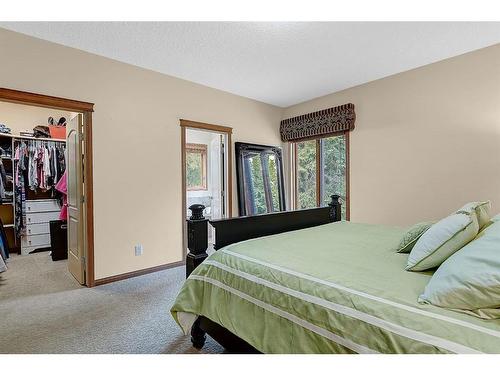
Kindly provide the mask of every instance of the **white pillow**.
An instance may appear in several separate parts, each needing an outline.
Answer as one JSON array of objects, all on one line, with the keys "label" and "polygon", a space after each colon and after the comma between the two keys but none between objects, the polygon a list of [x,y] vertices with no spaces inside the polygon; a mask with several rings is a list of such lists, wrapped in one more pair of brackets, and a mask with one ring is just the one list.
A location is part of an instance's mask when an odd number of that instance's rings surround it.
[{"label": "white pillow", "polygon": [[498,214],[493,217],[491,219],[492,222],[496,222],[500,221],[500,214]]},{"label": "white pillow", "polygon": [[474,210],[469,214],[462,211],[451,215],[439,221],[428,229],[418,240],[409,255],[406,270],[411,271],[423,271],[428,269],[437,267],[453,254],[475,238],[479,231],[478,219]]},{"label": "white pillow", "polygon": [[434,305],[451,309],[457,309],[466,313],[485,319],[500,319],[500,313],[500,222],[496,221],[482,231],[482,235],[455,253],[438,268],[425,288],[424,292],[419,298],[419,303],[430,303]]},{"label": "white pillow", "polygon": [[457,213],[462,212],[471,213],[475,211],[478,221],[479,229],[482,229],[485,225],[489,223],[491,219],[490,211],[491,211],[491,201],[485,201],[483,202],[470,202],[465,205],[457,211]]}]

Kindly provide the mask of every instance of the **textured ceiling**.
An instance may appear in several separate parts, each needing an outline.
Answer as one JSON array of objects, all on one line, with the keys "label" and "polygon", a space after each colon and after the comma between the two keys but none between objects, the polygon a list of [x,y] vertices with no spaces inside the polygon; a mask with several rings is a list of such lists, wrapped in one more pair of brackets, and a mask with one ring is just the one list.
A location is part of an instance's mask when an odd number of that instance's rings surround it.
[{"label": "textured ceiling", "polygon": [[428,23],[306,22],[247,23],[239,22],[165,22],[155,23],[119,22],[69,22],[59,23],[51,22],[21,23],[0,22],[2,27],[149,69],[264,102],[284,107],[464,53],[500,42],[500,23]]}]

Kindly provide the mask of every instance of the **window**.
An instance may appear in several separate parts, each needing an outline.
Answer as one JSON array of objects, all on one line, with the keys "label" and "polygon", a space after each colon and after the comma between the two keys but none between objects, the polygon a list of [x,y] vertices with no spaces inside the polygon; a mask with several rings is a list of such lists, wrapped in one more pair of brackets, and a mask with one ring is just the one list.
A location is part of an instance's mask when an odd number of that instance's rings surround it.
[{"label": "window", "polygon": [[330,195],[337,194],[341,196],[344,204],[342,206],[342,219],[349,219],[348,170],[348,133],[344,133],[340,135],[311,140],[300,141],[295,143],[295,183],[296,207],[300,209],[326,206],[331,200]]},{"label": "window", "polygon": [[187,190],[191,191],[198,190],[207,190],[207,145],[203,144],[194,144],[188,143],[186,146],[186,182]]}]

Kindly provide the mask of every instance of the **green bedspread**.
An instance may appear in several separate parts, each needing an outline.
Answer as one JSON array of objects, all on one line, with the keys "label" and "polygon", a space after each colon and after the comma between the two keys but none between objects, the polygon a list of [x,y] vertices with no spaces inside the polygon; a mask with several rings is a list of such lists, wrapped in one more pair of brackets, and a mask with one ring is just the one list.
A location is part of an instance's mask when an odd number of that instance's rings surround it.
[{"label": "green bedspread", "polygon": [[404,230],[399,228],[341,222],[250,240],[227,246],[213,254],[193,272],[182,288],[171,311],[174,317],[187,335],[196,316],[202,315],[223,326],[262,352],[269,353],[500,353],[500,320],[485,321],[465,314],[418,303],[417,299],[431,276],[429,272],[409,272],[404,270],[408,254],[396,254],[394,249]]}]

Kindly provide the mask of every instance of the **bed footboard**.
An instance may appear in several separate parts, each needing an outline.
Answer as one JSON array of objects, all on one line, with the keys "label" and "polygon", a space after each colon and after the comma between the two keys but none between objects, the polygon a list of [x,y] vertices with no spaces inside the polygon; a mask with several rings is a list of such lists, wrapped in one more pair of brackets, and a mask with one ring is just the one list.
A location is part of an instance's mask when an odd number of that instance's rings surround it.
[{"label": "bed footboard", "polygon": [[[209,221],[215,230],[215,250],[231,244],[249,239],[317,226],[341,220],[341,205],[339,201],[340,195],[331,195],[332,200],[327,207],[282,212]],[[196,204],[189,207],[192,213],[191,217],[187,219],[188,251],[186,262],[186,278],[190,275],[196,267],[208,257],[207,251],[208,247],[208,226],[209,220],[203,216],[204,206],[200,204]],[[258,351],[243,340],[204,316],[199,316],[193,326],[191,332],[191,340],[195,348],[202,349],[207,333],[229,351],[239,353],[254,353]]]},{"label": "bed footboard", "polygon": [[[341,206],[339,195],[332,195],[330,204],[325,207],[292,211],[288,211],[258,215],[215,220],[209,221],[215,230],[215,240],[214,249],[217,250],[228,245],[250,239],[317,226],[341,220]],[[208,226],[209,220],[203,216],[204,205],[196,204],[189,207],[192,213],[191,217],[187,221],[187,242],[189,251],[186,260],[186,276],[190,275],[193,270],[206,259],[208,246]]]}]

